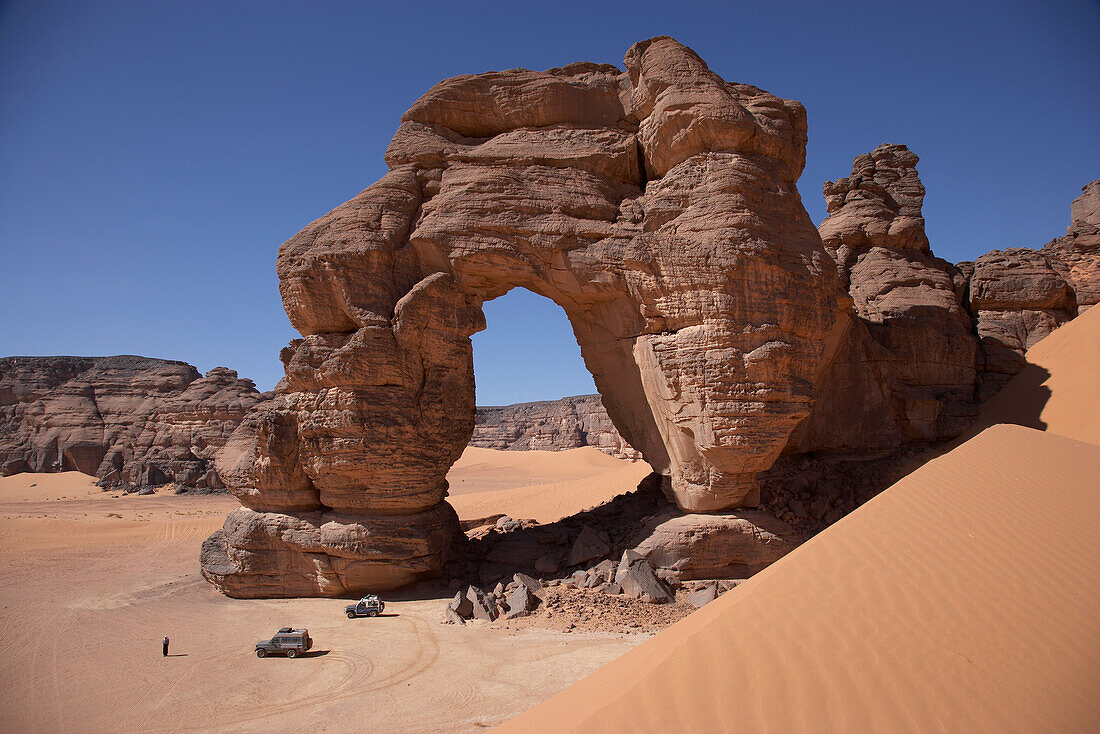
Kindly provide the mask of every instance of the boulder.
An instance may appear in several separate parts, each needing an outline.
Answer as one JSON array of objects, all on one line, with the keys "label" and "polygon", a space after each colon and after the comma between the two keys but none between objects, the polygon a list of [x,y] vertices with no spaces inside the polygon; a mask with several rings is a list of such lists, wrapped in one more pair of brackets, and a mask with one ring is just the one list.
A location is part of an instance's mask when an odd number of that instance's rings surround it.
[{"label": "boulder", "polygon": [[533,592],[536,591],[542,587],[542,582],[538,579],[532,577],[522,573],[515,573],[513,576],[513,583],[519,586],[525,586]]},{"label": "boulder", "polygon": [[758,510],[739,510],[713,514],[684,514],[654,518],[640,530],[633,552],[645,559],[661,578],[678,580],[730,578],[746,578],[774,562],[795,548],[801,540],[794,529],[767,512]]},{"label": "boulder", "polygon": [[615,581],[621,588],[623,594],[632,598],[636,598],[649,603],[666,603],[672,601],[674,597],[662,581],[657,578],[652,568],[645,558],[639,554],[628,550],[624,554],[616,572]]},{"label": "boulder", "polygon": [[473,604],[464,592],[458,592],[448,605],[447,609],[462,619],[467,619],[473,617]]},{"label": "boulder", "polygon": [[538,600],[529,587],[524,585],[520,585],[506,595],[505,600],[508,609],[505,615],[506,620],[526,616],[532,612],[536,608]]},{"label": "boulder", "polygon": [[687,602],[697,608],[701,608],[718,597],[719,593],[717,583],[708,583],[691,592],[687,598]]},{"label": "boulder", "polygon": [[469,586],[464,595],[471,605],[471,617],[490,622],[495,621],[499,614],[497,605],[492,595],[486,593],[479,588],[474,586]]},{"label": "boulder", "polygon": [[610,550],[606,533],[603,534],[586,525],[581,530],[571,549],[565,565],[570,566],[577,565],[593,559],[605,556]]}]

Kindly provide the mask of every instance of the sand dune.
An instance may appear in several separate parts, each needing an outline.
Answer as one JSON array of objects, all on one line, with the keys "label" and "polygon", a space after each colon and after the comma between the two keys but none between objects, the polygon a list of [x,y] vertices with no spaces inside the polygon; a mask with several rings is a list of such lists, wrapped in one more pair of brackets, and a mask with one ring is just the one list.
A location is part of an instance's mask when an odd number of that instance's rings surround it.
[{"label": "sand dune", "polygon": [[0,503],[17,502],[35,502],[55,500],[64,500],[100,496],[104,494],[102,489],[95,485],[96,478],[76,471],[47,474],[24,473],[6,477],[0,477]]},{"label": "sand dune", "polygon": [[1056,330],[1027,351],[1028,366],[984,405],[975,427],[964,439],[976,434],[988,426],[1000,423],[1013,423],[1100,445],[1100,308],[1094,307]]},{"label": "sand dune", "polygon": [[925,466],[741,586],[543,704],[502,726],[501,732],[635,732],[639,731],[896,732],[1094,732],[1100,730],[1100,709],[1094,699],[1100,687],[1100,452],[1097,446],[1017,426],[996,426]]},{"label": "sand dune", "polygon": [[534,519],[544,523],[552,522],[607,501],[619,494],[633,490],[652,470],[646,462],[617,459],[590,447],[555,452],[543,451],[506,451],[468,447],[448,475],[450,486],[449,501],[463,520],[505,514],[513,517]]},{"label": "sand dune", "polygon": [[649,470],[645,462],[634,462],[612,457],[592,447],[587,447],[558,451],[509,451],[471,447],[467,447],[460,458],[452,467],[447,476],[452,496],[473,492],[484,492],[536,485],[564,483],[576,480],[586,480],[605,472],[616,471],[628,466],[642,466]]}]

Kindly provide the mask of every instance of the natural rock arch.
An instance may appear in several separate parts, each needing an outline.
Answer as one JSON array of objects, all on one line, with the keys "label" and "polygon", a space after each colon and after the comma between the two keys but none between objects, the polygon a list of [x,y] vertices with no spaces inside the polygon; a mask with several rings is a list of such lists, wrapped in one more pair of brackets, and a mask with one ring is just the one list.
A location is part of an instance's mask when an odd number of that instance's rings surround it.
[{"label": "natural rock arch", "polygon": [[301,337],[281,353],[287,374],[275,400],[246,418],[219,458],[218,472],[243,505],[203,547],[203,575],[231,596],[330,595],[399,586],[439,570],[458,525],[445,500],[447,471],[470,438],[475,414],[470,335],[485,327],[480,304],[520,285],[563,307],[610,416],[625,438],[668,480],[669,493],[684,510],[711,511],[756,501],[755,474],[770,466],[810,407],[838,312],[836,271],[794,186],[804,166],[807,121],[802,106],[748,85],[724,82],[691,50],[664,36],[634,45],[627,53],[625,74],[613,66],[581,63],[542,72],[518,70],[455,77],[435,85],[407,112],[385,156],[391,171],[359,195],[310,225],[280,248],[277,266],[284,308]]}]

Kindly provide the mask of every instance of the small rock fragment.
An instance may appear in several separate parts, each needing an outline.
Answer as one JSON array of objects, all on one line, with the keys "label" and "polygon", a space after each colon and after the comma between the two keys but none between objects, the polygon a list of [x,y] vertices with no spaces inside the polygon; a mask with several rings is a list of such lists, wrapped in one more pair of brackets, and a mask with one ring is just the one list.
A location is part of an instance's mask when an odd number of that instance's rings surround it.
[{"label": "small rock fragment", "polygon": [[650,603],[663,603],[671,601],[673,597],[667,588],[655,575],[652,568],[643,556],[633,551],[628,550],[624,553],[616,573],[615,580],[622,588],[624,594],[633,598],[637,598]]}]

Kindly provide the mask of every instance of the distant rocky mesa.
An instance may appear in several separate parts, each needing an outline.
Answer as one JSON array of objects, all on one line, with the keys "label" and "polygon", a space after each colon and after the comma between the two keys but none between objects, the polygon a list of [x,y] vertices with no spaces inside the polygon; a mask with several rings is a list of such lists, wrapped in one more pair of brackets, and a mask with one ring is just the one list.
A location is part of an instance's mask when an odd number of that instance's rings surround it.
[{"label": "distant rocky mesa", "polygon": [[553,451],[591,446],[617,458],[640,459],[642,455],[622,439],[604,408],[599,395],[582,395],[551,401],[523,403],[506,406],[477,407],[473,434],[468,445],[477,447],[504,450],[548,450]]},{"label": "distant rocky mesa", "polygon": [[173,483],[185,488],[213,490],[225,488],[214,468],[214,456],[252,407],[267,397],[256,390],[254,383],[221,366],[203,376],[191,365],[181,362],[132,356],[94,357],[11,357],[0,359],[0,471],[4,476],[25,471],[47,472],[75,470],[98,477],[100,486],[130,490]]}]

